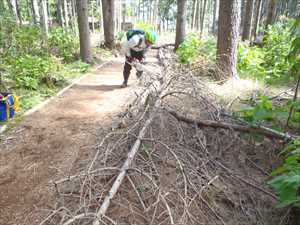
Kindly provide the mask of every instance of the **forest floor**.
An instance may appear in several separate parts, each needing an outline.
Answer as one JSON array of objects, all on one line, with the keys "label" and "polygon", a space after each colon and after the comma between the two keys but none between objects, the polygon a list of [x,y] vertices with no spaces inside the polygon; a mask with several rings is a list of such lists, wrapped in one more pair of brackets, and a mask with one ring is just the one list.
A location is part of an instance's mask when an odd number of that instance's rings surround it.
[{"label": "forest floor", "polygon": [[[118,113],[124,111],[124,107],[134,95],[133,91],[136,87],[136,78],[133,70],[130,79],[129,88],[121,89],[122,78],[123,58],[116,58],[112,61],[107,63],[102,67],[97,66],[79,82],[74,85],[62,95],[55,98],[38,111],[24,118],[19,124],[0,136],[0,225],[38,224],[41,220],[44,209],[53,207],[55,192],[51,181],[72,174],[74,168],[86,163],[99,140],[98,129],[110,129],[112,122]],[[154,57],[148,60],[156,60]]]},{"label": "forest floor", "polygon": [[[124,58],[119,57],[107,62],[102,66],[96,66],[82,79],[61,95],[53,99],[46,105],[37,111],[25,117],[12,128],[0,136],[0,225],[64,224],[59,222],[71,218],[78,213],[82,213],[86,206],[94,211],[98,208],[116,175],[115,173],[96,174],[80,184],[81,180],[66,180],[55,187],[54,182],[86,171],[91,161],[97,169],[110,168],[120,168],[133,144],[141,127],[145,124],[147,113],[140,112],[136,117],[132,117],[124,124],[119,121],[132,105],[140,90],[146,90],[139,83],[132,71],[128,88],[120,88]],[[267,139],[258,145],[251,137],[229,130],[203,128],[199,129],[193,125],[183,123],[165,112],[160,112],[153,120],[129,174],[112,202],[106,217],[125,224],[186,224],[185,221],[194,221],[189,224],[239,224],[243,225],[254,224],[284,224],[280,218],[285,215],[282,211],[275,209],[276,198],[265,185],[270,173],[278,163],[277,151],[281,145]],[[173,67],[172,63],[164,72],[163,76],[174,70],[179,76],[170,87],[169,93],[180,88],[189,94],[177,99],[165,94],[163,106],[174,106],[184,112],[189,111],[202,119],[233,121],[222,117],[219,108],[209,90],[200,84],[187,72],[182,74],[181,67]],[[147,69],[155,74],[155,65],[158,60],[156,56],[157,50],[152,50],[147,58],[148,64]],[[153,107],[152,99],[146,101],[149,108]],[[88,220],[71,224],[90,224]],[[106,134],[114,134],[108,139]],[[148,174],[146,180],[143,174]]]}]

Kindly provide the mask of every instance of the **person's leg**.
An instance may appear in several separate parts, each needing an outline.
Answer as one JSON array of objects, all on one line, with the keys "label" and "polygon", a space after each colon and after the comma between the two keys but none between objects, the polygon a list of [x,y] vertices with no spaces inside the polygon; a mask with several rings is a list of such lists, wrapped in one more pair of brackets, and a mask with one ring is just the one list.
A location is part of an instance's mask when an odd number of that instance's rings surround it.
[{"label": "person's leg", "polygon": [[[144,58],[144,53],[142,50],[141,52],[137,52],[135,57],[138,61],[139,60],[140,63],[142,63]],[[144,71],[141,71],[137,70],[136,73],[137,78],[140,78],[142,76],[143,72]]]},{"label": "person's leg", "polygon": [[130,73],[130,72],[132,68],[133,67],[129,64],[131,61],[131,59],[127,57],[125,59],[125,63],[123,71],[123,78],[124,78],[123,82],[122,87],[126,87],[127,86]]}]

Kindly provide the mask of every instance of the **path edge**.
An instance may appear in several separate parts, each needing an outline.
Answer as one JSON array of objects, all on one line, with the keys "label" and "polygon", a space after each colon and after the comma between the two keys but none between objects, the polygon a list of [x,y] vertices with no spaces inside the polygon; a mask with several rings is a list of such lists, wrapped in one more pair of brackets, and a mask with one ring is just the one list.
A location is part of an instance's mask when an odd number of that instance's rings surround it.
[{"label": "path edge", "polygon": [[[50,102],[56,98],[61,96],[68,90],[76,84],[78,83],[89,75],[89,73],[86,73],[78,78],[73,80],[70,84],[62,89],[54,95],[44,101],[43,101],[34,107],[28,110],[23,114],[20,116],[25,117],[26,117],[36,112],[45,106]],[[0,134],[4,133],[7,130],[8,126],[6,123],[5,125],[1,126],[0,127]],[[110,60],[104,62],[95,68],[97,70],[110,63],[112,61]]]}]

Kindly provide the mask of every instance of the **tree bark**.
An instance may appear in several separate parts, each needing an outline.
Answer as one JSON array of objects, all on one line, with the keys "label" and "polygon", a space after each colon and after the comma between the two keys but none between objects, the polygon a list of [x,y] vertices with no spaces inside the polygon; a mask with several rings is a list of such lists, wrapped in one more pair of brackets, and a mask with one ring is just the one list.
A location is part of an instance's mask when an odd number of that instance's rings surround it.
[{"label": "tree bark", "polygon": [[193,1],[192,16],[191,29],[194,30],[195,26],[196,13],[197,7],[197,1],[199,0],[195,0]]},{"label": "tree bark", "polygon": [[10,12],[12,16],[16,21],[16,22],[20,21],[17,10],[17,0],[7,0],[7,3],[9,7],[10,11]]},{"label": "tree bark", "polygon": [[72,15],[73,20],[75,17],[76,19],[76,4],[75,0],[71,0],[72,10],[71,9]]},{"label": "tree bark", "polygon": [[49,30],[48,21],[48,19],[47,4],[46,0],[40,0],[40,24],[43,30],[46,34],[47,35]]},{"label": "tree bark", "polygon": [[115,44],[114,35],[114,1],[110,0],[102,0],[103,21],[104,33],[105,43],[104,43],[106,47],[111,49],[113,48]]},{"label": "tree bark", "polygon": [[288,16],[292,17],[296,17],[297,15],[297,10],[298,0],[290,0],[288,4]]},{"label": "tree bark", "polygon": [[255,11],[254,22],[252,29],[252,35],[251,35],[253,38],[253,40],[256,40],[257,35],[257,31],[260,17],[261,11],[262,0],[256,0],[255,9],[256,7]]},{"label": "tree bark", "polygon": [[67,27],[69,26],[69,21],[68,8],[68,4],[67,0],[63,0],[63,8],[64,22],[64,26]]},{"label": "tree bark", "polygon": [[89,29],[88,16],[88,5],[87,0],[76,0],[77,11],[78,17],[78,23],[80,42],[80,54],[82,61],[89,63],[91,63],[92,59],[91,54],[90,33]]},{"label": "tree bark", "polygon": [[56,5],[56,11],[57,21],[59,25],[63,27],[64,25],[63,15],[62,8],[62,0],[57,0]]},{"label": "tree bark", "polygon": [[126,21],[126,4],[124,1],[122,4],[122,23],[125,23]]},{"label": "tree bark", "polygon": [[250,40],[251,29],[252,21],[254,1],[252,0],[247,0],[246,7],[244,23],[243,28],[242,39],[243,41],[248,40]]},{"label": "tree bark", "polygon": [[215,34],[216,34],[216,28],[217,14],[218,4],[218,0],[214,0],[214,5],[213,14],[212,29],[212,33]]},{"label": "tree bark", "polygon": [[[5,7],[4,0],[0,0],[0,15],[3,15],[1,14],[5,11]],[[0,82],[0,84],[1,84],[1,83]]]},{"label": "tree bark", "polygon": [[240,11],[240,16],[241,14],[240,18],[239,31],[240,35],[241,34],[243,30],[244,23],[245,17],[246,1],[248,0],[241,0]]},{"label": "tree bark", "polygon": [[286,141],[290,141],[295,139],[296,137],[292,136],[287,133],[283,133],[266,127],[253,125],[250,126],[234,124],[230,124],[225,122],[209,120],[199,120],[187,117],[179,114],[175,111],[171,110],[168,110],[169,113],[174,116],[177,120],[182,121],[186,123],[193,124],[195,124],[200,127],[207,127],[218,128],[237,131],[240,132],[251,133],[256,134],[260,134],[272,139],[278,139]]},{"label": "tree bark", "polygon": [[77,23],[77,13],[76,4],[76,0],[71,0],[71,7],[70,12],[71,18],[71,22],[70,22],[72,29],[76,35],[78,34]]},{"label": "tree bark", "polygon": [[239,0],[220,0],[219,9],[218,37],[217,44],[217,63],[219,67],[223,72],[226,77],[231,77],[238,78],[236,66],[237,62],[237,49],[239,28],[240,16],[239,10],[240,10],[239,4]]},{"label": "tree bark", "polygon": [[98,24],[99,22],[99,29],[101,32],[102,28],[102,5],[101,0],[97,0],[97,10],[101,9],[100,10],[100,14]]},{"label": "tree bark", "polygon": [[204,24],[205,14],[206,10],[207,0],[204,0],[202,11],[201,20],[200,35],[201,38],[203,34]]},{"label": "tree bark", "polygon": [[179,46],[182,42],[183,42],[186,35],[186,23],[187,17],[186,19],[187,7],[187,0],[177,0],[177,11],[176,28],[176,32],[175,47],[175,51]]},{"label": "tree bark", "polygon": [[95,26],[94,22],[95,24],[94,13],[94,6],[92,0],[90,5],[91,9],[91,15],[92,29],[93,34],[95,31]]},{"label": "tree bark", "polygon": [[39,8],[37,0],[31,0],[32,13],[33,17],[34,24],[37,24],[35,25],[39,24],[40,20]]},{"label": "tree bark", "polygon": [[268,11],[266,23],[266,28],[268,28],[268,26],[273,24],[275,19],[276,7],[276,0],[269,0],[268,9]]},{"label": "tree bark", "polygon": [[23,23],[22,18],[20,6],[18,0],[15,0],[16,4],[17,17],[19,21],[19,22],[22,26],[22,21]]},{"label": "tree bark", "polygon": [[201,0],[197,0],[196,10],[195,23],[195,27],[197,31],[200,30],[200,14],[201,4]]}]

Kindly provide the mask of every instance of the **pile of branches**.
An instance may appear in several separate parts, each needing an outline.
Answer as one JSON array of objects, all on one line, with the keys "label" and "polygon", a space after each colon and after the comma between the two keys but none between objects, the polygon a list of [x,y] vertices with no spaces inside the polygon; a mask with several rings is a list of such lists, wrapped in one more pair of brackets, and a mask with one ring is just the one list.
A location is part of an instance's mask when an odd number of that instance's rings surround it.
[{"label": "pile of branches", "polygon": [[[41,224],[58,224],[62,225],[79,224],[103,225],[108,224],[198,224],[263,224],[285,224],[287,219],[284,213],[274,207],[278,198],[264,185],[272,169],[270,165],[276,161],[276,150],[280,147],[274,139],[287,138],[276,133],[272,135],[264,129],[247,127],[225,116],[224,110],[216,102],[212,93],[188,71],[174,63],[172,55],[168,50],[160,49],[159,54],[162,63],[159,74],[148,71],[143,75],[145,87],[137,96],[136,100],[132,103],[123,117],[126,121],[126,126],[109,133],[102,140],[89,164],[78,174],[54,182],[58,197],[58,206],[45,219]],[[259,129],[265,137],[265,141],[258,145],[248,133],[255,132]]]}]

